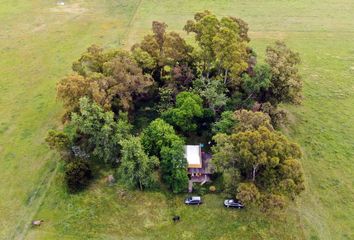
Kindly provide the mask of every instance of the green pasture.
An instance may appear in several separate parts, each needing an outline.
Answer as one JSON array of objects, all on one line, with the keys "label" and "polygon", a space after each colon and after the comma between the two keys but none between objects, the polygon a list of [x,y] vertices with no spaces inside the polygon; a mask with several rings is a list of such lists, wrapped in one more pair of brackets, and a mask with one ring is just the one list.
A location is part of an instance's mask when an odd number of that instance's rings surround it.
[{"label": "green pasture", "polygon": [[[56,0],[2,0],[0,7],[0,239],[354,239],[354,231],[354,80],[354,2],[350,0],[251,0],[247,1],[235,0],[92,0],[88,1],[78,0],[65,1],[65,6],[57,6]],[[43,139],[48,129],[61,127],[60,118],[63,112],[61,105],[55,100],[55,86],[57,81],[70,72],[71,63],[92,43],[100,44],[107,48],[120,46],[127,48],[147,34],[153,20],[165,21],[170,29],[181,33],[186,20],[192,18],[193,14],[207,8],[220,16],[227,15],[239,16],[250,24],[251,45],[256,49],[261,62],[266,46],[276,40],[283,40],[293,49],[301,54],[302,61],[301,70],[304,81],[304,100],[302,106],[283,106],[290,111],[291,125],[283,131],[293,140],[301,145],[304,153],[303,164],[306,176],[306,191],[285,212],[265,215],[253,209],[242,211],[228,211],[222,208],[222,195],[209,194],[205,196],[205,204],[197,208],[182,205],[183,195],[174,196],[164,192],[142,192],[124,190],[119,186],[107,187],[102,176],[85,192],[75,195],[68,195],[63,188],[61,167],[56,156],[46,146]],[[44,219],[44,224],[38,228],[31,228],[29,224],[32,219]],[[181,222],[173,225],[171,217],[176,214],[181,215]]]}]

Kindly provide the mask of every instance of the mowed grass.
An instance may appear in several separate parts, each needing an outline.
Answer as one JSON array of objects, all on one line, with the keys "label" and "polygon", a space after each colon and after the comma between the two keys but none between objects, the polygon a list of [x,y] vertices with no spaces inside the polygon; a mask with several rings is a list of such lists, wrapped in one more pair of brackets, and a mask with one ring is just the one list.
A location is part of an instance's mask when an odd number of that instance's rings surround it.
[{"label": "mowed grass", "polygon": [[[180,0],[156,1],[71,1],[64,8],[56,7],[55,1],[5,1],[0,8],[0,44],[1,48],[0,69],[0,170],[0,238],[55,239],[269,239],[354,239],[354,190],[353,186],[354,164],[354,42],[354,2],[350,0],[326,1],[317,0],[309,1],[252,0],[248,1],[222,0],[184,1]],[[128,192],[123,197],[119,186],[108,188],[100,178],[86,192],[76,195],[68,195],[62,187],[62,175],[60,167],[56,173],[56,159],[43,144],[43,139],[48,128],[60,126],[61,107],[55,100],[55,82],[69,72],[71,63],[90,43],[100,43],[107,47],[122,45],[127,48],[149,32],[152,20],[165,21],[171,29],[180,32],[186,20],[191,18],[194,12],[210,9],[220,16],[227,15],[240,16],[250,24],[251,44],[262,58],[266,45],[278,39],[283,40],[293,49],[300,52],[302,60],[301,71],[305,82],[304,91],[305,98],[302,106],[286,106],[291,112],[292,125],[283,131],[292,139],[300,143],[304,152],[303,163],[306,175],[307,188],[298,201],[283,213],[266,216],[254,210],[239,211],[226,211],[222,206],[222,195],[205,195],[205,205],[198,208],[190,208],[182,205],[183,196],[173,196],[159,192]],[[26,224],[32,217],[45,220],[44,226],[27,232]],[[175,214],[181,215],[182,222],[173,225],[170,218]]]}]

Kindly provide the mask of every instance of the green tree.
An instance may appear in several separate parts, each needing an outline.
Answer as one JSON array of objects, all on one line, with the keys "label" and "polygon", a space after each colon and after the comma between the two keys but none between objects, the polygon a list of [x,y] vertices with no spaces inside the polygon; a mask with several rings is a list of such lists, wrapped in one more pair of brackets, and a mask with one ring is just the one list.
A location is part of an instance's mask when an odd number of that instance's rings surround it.
[{"label": "green tree", "polygon": [[250,99],[254,99],[259,102],[263,102],[268,90],[271,83],[272,76],[270,67],[268,65],[264,64],[262,65],[256,65],[252,72],[252,74],[244,74],[242,80],[242,88],[245,92],[247,96],[246,100]]},{"label": "green tree", "polygon": [[137,187],[141,190],[151,187],[154,181],[153,176],[153,170],[157,167],[159,163],[157,157],[154,156],[150,157],[145,153],[139,137],[131,137],[121,141],[122,148],[121,153],[121,164],[119,168],[119,175],[122,180],[129,186],[133,187]]},{"label": "green tree", "polygon": [[80,109],[79,113],[72,113],[72,124],[75,125],[80,134],[85,135],[88,140],[88,149],[92,149],[92,155],[106,163],[116,161],[119,156],[120,150],[120,146],[119,142],[123,139],[126,138],[130,131],[131,125],[127,121],[126,116],[118,121],[118,123],[114,120],[114,116],[113,112],[105,112],[98,104],[89,102],[89,99],[84,97],[80,99]]},{"label": "green tree", "polygon": [[187,188],[188,184],[187,167],[187,162],[184,156],[184,145],[183,141],[175,141],[169,146],[163,146],[160,153],[161,157],[161,167],[162,177],[164,181],[168,184],[174,193],[178,193],[183,191]]},{"label": "green tree", "polygon": [[230,111],[223,111],[219,120],[220,121],[215,122],[212,127],[212,130],[214,134],[220,133],[231,134],[237,121],[234,112]]},{"label": "green tree", "polygon": [[247,32],[248,31],[247,26],[242,20],[230,17],[223,17],[220,21],[215,15],[208,11],[203,11],[205,12],[196,13],[193,20],[188,20],[184,28],[187,33],[191,32],[195,33],[195,39],[200,49],[195,53],[201,61],[202,74],[208,79],[213,69],[217,69],[219,73],[223,73],[224,82],[229,84],[233,89],[237,85],[240,73],[246,70],[248,65],[247,63],[248,57],[246,45],[248,39]]},{"label": "green tree", "polygon": [[242,182],[252,182],[258,188],[260,192],[278,194],[293,198],[301,192],[304,188],[303,173],[300,162],[297,159],[301,158],[301,152],[299,146],[289,141],[280,133],[273,131],[261,125],[260,127],[234,133],[230,135],[222,134],[218,134],[213,137],[217,144],[213,148],[213,161],[218,171],[223,172],[230,169],[239,169]]},{"label": "green tree", "polygon": [[242,203],[247,204],[256,204],[259,199],[261,195],[258,189],[254,183],[242,183],[238,185],[237,191],[236,198],[240,200]]},{"label": "green tree", "polygon": [[250,130],[256,130],[260,128],[260,127],[264,127],[270,130],[271,132],[273,129],[270,117],[266,114],[262,112],[255,112],[247,110],[237,110],[239,111],[235,111],[234,116],[236,120],[236,123],[233,129],[235,133]]},{"label": "green tree", "polygon": [[160,168],[163,181],[172,189],[175,193],[183,191],[187,187],[188,183],[187,168],[187,161],[184,157],[184,142],[175,132],[172,126],[167,123],[162,119],[156,119],[143,131],[142,138],[142,144],[146,152],[151,156],[155,156],[159,157],[160,161]]},{"label": "green tree", "polygon": [[204,98],[208,106],[213,112],[214,114],[219,111],[226,105],[228,98],[226,94],[228,91],[222,81],[215,79],[210,80],[212,79],[201,78],[201,79],[194,80],[193,85],[193,91],[197,94],[198,94],[203,98]]},{"label": "green tree", "polygon": [[61,131],[51,130],[49,130],[45,139],[45,140],[51,149],[57,150],[59,153],[62,152],[67,152],[70,147],[71,143],[69,136],[65,133]]},{"label": "green tree", "polygon": [[199,46],[200,50],[198,54],[202,62],[202,68],[203,72],[207,78],[209,78],[210,72],[212,67],[215,60],[215,53],[213,47],[213,40],[217,33],[219,29],[219,21],[215,15],[208,11],[205,11],[200,13],[196,13],[193,20],[188,20],[185,26],[184,25],[184,30],[188,33],[192,32],[195,33],[195,39]]},{"label": "green tree", "polygon": [[224,83],[229,85],[230,87],[235,88],[239,85],[240,79],[240,74],[246,70],[248,66],[247,59],[248,61],[248,56],[246,48],[246,43],[242,41],[238,34],[239,29],[238,28],[237,22],[233,21],[233,18],[225,17],[221,19],[220,25],[220,29],[213,39],[213,47],[217,63],[224,72]]},{"label": "green tree", "polygon": [[302,96],[302,82],[301,77],[299,73],[298,66],[300,63],[300,59],[299,54],[292,51],[282,42],[277,41],[274,46],[268,46],[266,50],[266,61],[271,69],[272,77],[266,100],[270,102],[274,105],[282,102],[289,103],[293,103],[297,104],[301,102]]},{"label": "green tree", "polygon": [[[149,62],[149,68],[152,64],[151,60],[155,61],[154,62],[154,67],[152,70],[154,76],[157,81],[159,81],[165,76],[164,69],[165,66],[173,67],[178,63],[189,63],[192,59],[191,55],[193,48],[185,42],[185,41],[178,33],[174,32],[166,32],[167,24],[163,23],[164,22],[153,21],[152,26],[152,34],[146,35],[143,39],[140,44],[135,44],[132,48],[133,53],[138,51],[139,55],[144,57],[144,63],[140,66],[146,66],[146,62]],[[146,54],[150,55],[148,58]]]},{"label": "green tree", "polygon": [[81,159],[74,159],[74,160],[67,163],[66,163],[64,168],[65,174],[65,179],[69,192],[74,193],[79,191],[83,189],[87,186],[89,185],[89,183],[93,176],[92,173],[90,166],[85,160]]},{"label": "green tree", "polygon": [[198,128],[196,122],[197,118],[203,117],[203,109],[202,105],[203,101],[199,96],[193,93],[189,92],[182,92],[177,95],[176,100],[176,104],[175,108],[169,109],[162,114],[162,117],[169,123],[177,127],[185,132],[194,131]]}]

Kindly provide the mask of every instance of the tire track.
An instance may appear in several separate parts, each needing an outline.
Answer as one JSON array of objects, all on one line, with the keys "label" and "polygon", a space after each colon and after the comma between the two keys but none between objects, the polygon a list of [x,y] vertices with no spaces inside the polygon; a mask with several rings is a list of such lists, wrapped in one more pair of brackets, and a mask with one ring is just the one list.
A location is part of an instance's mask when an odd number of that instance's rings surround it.
[{"label": "tire track", "polygon": [[[17,225],[12,236],[11,235],[10,239],[17,239],[21,240],[25,238],[31,225],[31,221],[35,216],[38,212],[40,207],[44,200],[56,174],[58,169],[59,163],[56,163],[54,169],[55,170],[49,170],[48,172],[35,191],[35,193],[31,199],[31,201],[28,212],[26,212]],[[125,36],[125,41],[128,41],[130,39],[131,27],[136,18],[139,9],[142,4],[143,0],[139,0],[135,8],[131,17],[128,22],[124,36]],[[35,200],[35,202],[32,206],[32,204]],[[41,191],[43,191],[42,193],[41,195]]]}]

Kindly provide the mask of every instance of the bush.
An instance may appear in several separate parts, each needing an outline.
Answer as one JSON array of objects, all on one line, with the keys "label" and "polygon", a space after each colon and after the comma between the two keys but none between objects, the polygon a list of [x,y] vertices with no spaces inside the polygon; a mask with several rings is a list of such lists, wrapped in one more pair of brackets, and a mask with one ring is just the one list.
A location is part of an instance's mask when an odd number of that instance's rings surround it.
[{"label": "bush", "polygon": [[210,192],[215,192],[216,191],[216,187],[214,186],[210,186],[209,189]]},{"label": "bush", "polygon": [[89,183],[92,178],[92,172],[88,163],[85,161],[81,159],[75,159],[65,165],[65,179],[69,192],[73,193],[81,190],[85,188]]}]

